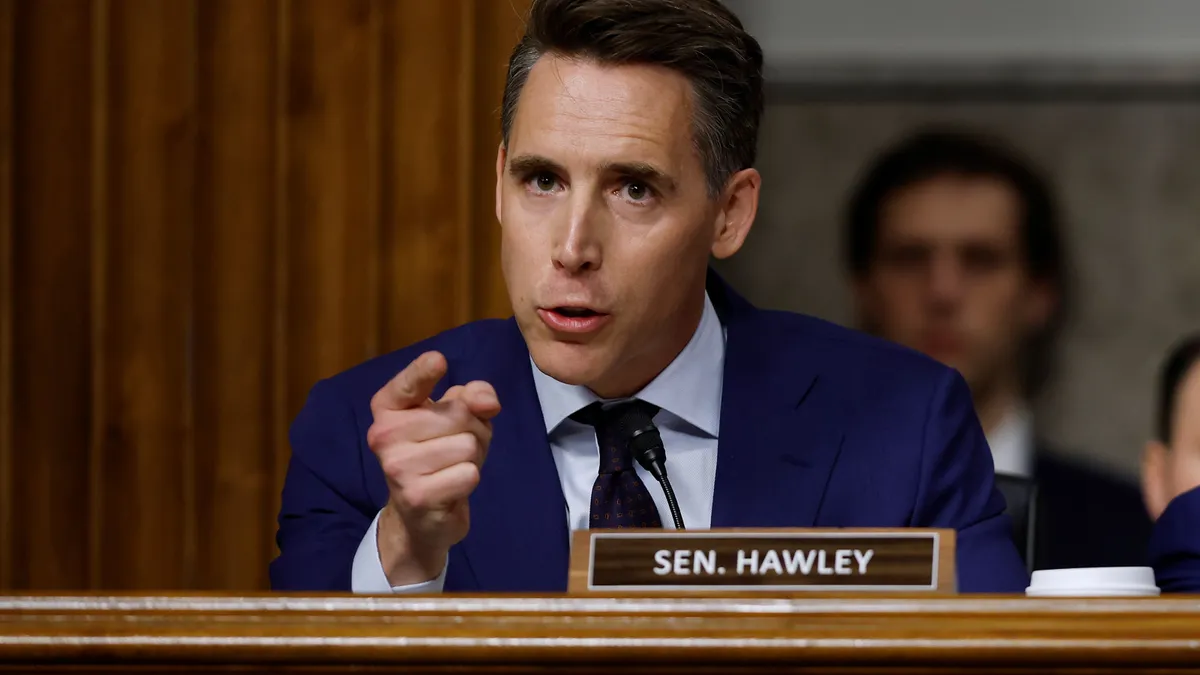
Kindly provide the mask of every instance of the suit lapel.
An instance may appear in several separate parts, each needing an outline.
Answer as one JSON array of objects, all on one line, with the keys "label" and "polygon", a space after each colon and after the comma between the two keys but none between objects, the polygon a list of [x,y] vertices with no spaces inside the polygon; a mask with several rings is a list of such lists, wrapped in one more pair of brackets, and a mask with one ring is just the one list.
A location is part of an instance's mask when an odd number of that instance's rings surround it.
[{"label": "suit lapel", "polygon": [[484,379],[495,387],[503,410],[494,420],[492,442],[482,470],[481,481],[471,499],[471,530],[462,545],[479,586],[490,591],[561,591],[566,589],[569,549],[565,502],[534,385],[527,348],[513,319],[504,322],[500,339],[471,346],[480,348],[479,358],[473,361],[478,370],[457,380]]},{"label": "suit lapel", "polygon": [[770,313],[755,309],[713,274],[709,281],[709,291],[727,332],[718,456],[711,527],[810,527],[816,525],[819,507],[840,448],[842,433],[835,404],[824,395],[818,375],[820,354],[803,344],[795,344],[800,331],[782,331]]}]

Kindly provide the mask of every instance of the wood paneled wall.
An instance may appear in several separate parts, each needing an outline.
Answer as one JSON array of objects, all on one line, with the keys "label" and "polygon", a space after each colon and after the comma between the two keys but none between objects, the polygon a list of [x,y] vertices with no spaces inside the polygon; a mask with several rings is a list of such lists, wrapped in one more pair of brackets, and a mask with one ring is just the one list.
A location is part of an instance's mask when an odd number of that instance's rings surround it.
[{"label": "wood paneled wall", "polygon": [[524,0],[0,0],[0,587],[11,589],[264,589],[283,471],[289,454],[286,429],[316,379],[471,318],[508,315],[492,200],[500,97],[507,54],[519,36]]}]

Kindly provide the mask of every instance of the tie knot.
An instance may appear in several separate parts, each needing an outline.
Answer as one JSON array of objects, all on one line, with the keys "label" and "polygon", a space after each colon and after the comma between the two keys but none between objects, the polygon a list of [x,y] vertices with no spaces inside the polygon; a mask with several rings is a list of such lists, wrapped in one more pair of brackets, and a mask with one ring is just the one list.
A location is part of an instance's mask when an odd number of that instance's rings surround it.
[{"label": "tie knot", "polygon": [[653,417],[660,411],[657,406],[639,399],[629,399],[623,401],[608,403],[596,401],[590,404],[571,415],[571,419],[598,428],[602,426],[610,426],[616,429],[627,430],[631,435],[639,427],[653,424]]},{"label": "tie knot", "polygon": [[636,399],[613,403],[594,402],[572,415],[572,419],[595,428],[600,452],[600,474],[633,470],[632,453],[630,447],[630,440],[648,431],[658,432],[652,420],[659,410],[658,406]]}]

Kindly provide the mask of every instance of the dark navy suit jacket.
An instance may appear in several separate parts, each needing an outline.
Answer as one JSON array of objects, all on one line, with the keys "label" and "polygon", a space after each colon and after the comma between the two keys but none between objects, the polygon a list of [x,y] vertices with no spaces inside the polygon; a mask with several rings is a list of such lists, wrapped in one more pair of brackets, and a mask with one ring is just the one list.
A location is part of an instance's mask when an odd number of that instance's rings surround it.
[{"label": "dark navy suit jacket", "polygon": [[[1011,536],[1005,502],[993,484],[993,463],[965,382],[958,373],[912,351],[807,316],[755,309],[713,274],[707,291],[728,334],[711,527],[932,527],[957,529],[958,589],[963,592],[1023,592],[1029,579]],[[566,590],[569,547],[564,499],[537,398],[528,350],[513,319],[474,322],[373,360],[315,385],[291,429],[292,456],[283,493],[277,540],[281,553],[270,567],[275,590],[349,591],[352,562],[362,537],[388,497],[384,476],[364,437],[372,421],[369,402],[378,389],[424,350],[440,350],[450,367],[434,397],[450,386],[478,379],[492,383],[502,405],[479,485],[470,500],[472,528],[450,554],[444,590],[474,592],[558,592]]]},{"label": "dark navy suit jacket", "polygon": [[1173,499],[1155,523],[1151,538],[1149,554],[1150,562],[1154,569],[1157,584],[1164,593],[1200,593],[1200,486]]}]

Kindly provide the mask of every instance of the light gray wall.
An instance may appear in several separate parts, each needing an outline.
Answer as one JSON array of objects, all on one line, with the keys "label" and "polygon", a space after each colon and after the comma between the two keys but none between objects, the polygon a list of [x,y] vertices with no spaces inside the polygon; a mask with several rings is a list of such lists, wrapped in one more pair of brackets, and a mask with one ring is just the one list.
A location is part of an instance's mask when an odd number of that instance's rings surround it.
[{"label": "light gray wall", "polygon": [[1020,60],[1074,59],[1111,61],[1200,58],[1200,3],[1193,0],[726,0],[763,46],[769,64],[779,67],[798,60],[862,58],[891,60],[948,57],[955,59]]}]

